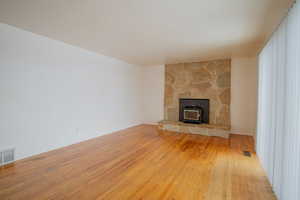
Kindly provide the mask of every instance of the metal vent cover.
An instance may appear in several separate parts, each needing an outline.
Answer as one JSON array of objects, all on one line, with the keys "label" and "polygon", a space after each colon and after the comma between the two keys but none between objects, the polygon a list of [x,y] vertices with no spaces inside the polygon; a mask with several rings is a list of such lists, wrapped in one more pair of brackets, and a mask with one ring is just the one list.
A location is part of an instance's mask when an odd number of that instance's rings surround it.
[{"label": "metal vent cover", "polygon": [[251,157],[251,152],[247,151],[243,151],[244,156]]},{"label": "metal vent cover", "polygon": [[15,153],[15,149],[7,149],[0,152],[0,165],[3,165],[8,164],[14,161],[15,157],[14,155]]}]

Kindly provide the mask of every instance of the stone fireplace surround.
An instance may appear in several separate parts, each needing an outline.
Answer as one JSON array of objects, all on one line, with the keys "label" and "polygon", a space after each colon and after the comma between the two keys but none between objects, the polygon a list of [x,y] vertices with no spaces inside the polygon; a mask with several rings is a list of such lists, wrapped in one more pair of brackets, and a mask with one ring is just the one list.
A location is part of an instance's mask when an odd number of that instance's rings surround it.
[{"label": "stone fireplace surround", "polygon": [[[169,64],[165,66],[165,85],[164,108],[164,120],[158,123],[161,129],[179,132],[198,134],[214,136],[228,137],[230,129],[230,99],[231,77],[231,59],[226,59],[224,60],[219,60],[203,62],[186,63],[176,64]],[[210,103],[209,114],[209,124],[187,124],[179,121],[179,99],[183,98],[190,99],[209,99]]]}]

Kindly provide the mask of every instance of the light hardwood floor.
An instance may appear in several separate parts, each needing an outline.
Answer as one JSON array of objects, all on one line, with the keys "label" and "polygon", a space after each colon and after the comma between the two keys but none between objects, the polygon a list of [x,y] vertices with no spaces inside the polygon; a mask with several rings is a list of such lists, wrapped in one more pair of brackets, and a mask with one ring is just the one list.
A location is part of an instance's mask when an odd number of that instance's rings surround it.
[{"label": "light hardwood floor", "polygon": [[[159,131],[156,126],[142,125],[56,150],[18,161],[12,165],[0,168],[0,199],[22,199],[31,200],[52,199],[56,200],[65,199],[77,199],[134,200],[158,200],[162,199],[171,200],[269,200],[275,199],[269,184],[253,150],[253,137],[232,135],[229,140],[222,138],[183,134]],[[243,150],[252,151],[252,157],[243,156]]]}]

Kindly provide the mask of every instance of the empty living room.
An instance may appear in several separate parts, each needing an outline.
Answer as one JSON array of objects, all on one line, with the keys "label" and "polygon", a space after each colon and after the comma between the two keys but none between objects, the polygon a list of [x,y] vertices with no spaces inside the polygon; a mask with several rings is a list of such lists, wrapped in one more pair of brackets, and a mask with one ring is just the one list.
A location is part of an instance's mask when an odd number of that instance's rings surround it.
[{"label": "empty living room", "polygon": [[196,200],[300,200],[300,1],[293,0],[124,0],[0,0],[0,200]]}]

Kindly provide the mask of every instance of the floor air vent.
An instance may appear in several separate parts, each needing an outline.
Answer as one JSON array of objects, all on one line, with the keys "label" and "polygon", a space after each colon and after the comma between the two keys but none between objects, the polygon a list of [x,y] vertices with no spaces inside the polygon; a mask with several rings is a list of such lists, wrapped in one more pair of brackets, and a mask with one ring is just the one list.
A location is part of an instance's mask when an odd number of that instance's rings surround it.
[{"label": "floor air vent", "polygon": [[14,159],[15,155],[14,157],[15,150],[13,149],[7,149],[0,152],[0,166],[3,165],[8,164],[14,161]]},{"label": "floor air vent", "polygon": [[251,157],[251,153],[248,151],[243,151],[244,156]]}]

